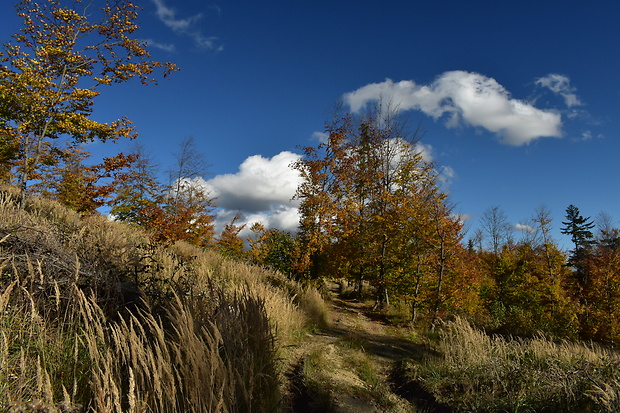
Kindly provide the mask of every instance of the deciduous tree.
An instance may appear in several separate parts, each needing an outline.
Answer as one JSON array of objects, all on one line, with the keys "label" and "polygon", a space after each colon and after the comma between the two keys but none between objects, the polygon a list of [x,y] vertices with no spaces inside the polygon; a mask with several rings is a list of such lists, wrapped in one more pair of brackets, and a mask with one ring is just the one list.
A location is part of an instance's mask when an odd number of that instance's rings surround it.
[{"label": "deciduous tree", "polygon": [[250,249],[249,253],[251,262],[259,265],[263,265],[287,275],[291,275],[295,269],[296,264],[299,256],[299,249],[298,242],[292,234],[274,228],[266,229],[263,224],[257,222],[252,225],[251,230],[255,235],[249,239]]},{"label": "deciduous tree", "polygon": [[[157,178],[156,168],[151,159],[141,146],[136,146],[133,155],[137,160],[116,192],[111,212],[118,220],[141,226],[150,231],[156,241],[170,243],[180,240],[184,240],[202,246],[210,245],[214,237],[213,214],[214,207],[213,199],[197,177],[193,179],[184,177],[185,169],[180,168],[176,179],[168,184],[161,184]],[[175,168],[182,164],[182,159],[177,159]],[[181,151],[176,157],[184,157]],[[181,148],[186,143],[181,143]]]},{"label": "deciduous tree", "polygon": [[[295,165],[304,179],[296,197],[301,200],[301,217],[300,236],[307,263],[324,271],[333,275],[337,274],[356,279],[360,288],[367,279],[377,288],[376,303],[379,307],[388,303],[388,290],[393,288],[400,291],[418,287],[404,279],[411,274],[413,258],[429,254],[421,250],[425,232],[430,233],[432,202],[444,203],[436,184],[437,176],[432,164],[426,163],[416,145],[418,132],[408,132],[402,123],[389,108],[378,106],[374,111],[360,117],[347,114],[337,117],[327,128],[328,140],[316,148],[305,148],[305,157]],[[427,242],[424,248],[431,249]]]},{"label": "deciduous tree", "polygon": [[215,248],[223,255],[231,259],[238,260],[244,260],[246,255],[244,248],[244,241],[238,234],[244,229],[246,225],[236,225],[242,215],[236,214],[230,222],[224,226],[224,228],[219,236],[215,240]]},{"label": "deciduous tree", "polygon": [[512,242],[511,228],[507,220],[505,212],[498,206],[493,206],[484,211],[481,220],[484,233],[489,240],[491,250],[497,257],[500,254],[502,247]]},{"label": "deciduous tree", "polygon": [[163,185],[157,180],[157,166],[150,155],[141,144],[135,144],[130,155],[134,158],[134,161],[128,169],[124,179],[117,185],[114,198],[111,202],[111,209],[110,213],[114,216],[116,220],[128,223],[137,226],[146,225],[145,214],[146,209],[154,204],[164,191]]},{"label": "deciduous tree", "polygon": [[65,138],[77,144],[97,140],[104,141],[135,137],[135,132],[129,120],[125,118],[106,123],[91,119],[95,97],[99,95],[101,86],[124,82],[135,78],[146,84],[154,81],[152,74],[158,68],[162,68],[164,76],[176,69],[174,65],[151,60],[144,43],[132,37],[137,29],[138,7],[128,0],[103,0],[98,10],[91,1],[73,0],[44,0],[40,1],[20,0],[16,6],[17,13],[23,22],[23,27],[11,43],[6,43],[0,53],[0,132],[4,145],[2,150],[4,157],[14,161],[13,165],[17,170],[23,205],[27,184],[45,156],[46,141]]},{"label": "deciduous tree", "polygon": [[79,145],[71,145],[61,150],[56,148],[49,152],[48,161],[42,165],[38,174],[40,181],[34,185],[35,189],[44,196],[54,198],[78,212],[87,213],[93,213],[98,208],[108,203],[117,189],[127,177],[127,170],[135,159],[135,155],[125,155],[121,153],[113,157],[104,158],[103,162],[95,165],[86,165],[85,163],[90,157],[90,153],[86,151]]}]

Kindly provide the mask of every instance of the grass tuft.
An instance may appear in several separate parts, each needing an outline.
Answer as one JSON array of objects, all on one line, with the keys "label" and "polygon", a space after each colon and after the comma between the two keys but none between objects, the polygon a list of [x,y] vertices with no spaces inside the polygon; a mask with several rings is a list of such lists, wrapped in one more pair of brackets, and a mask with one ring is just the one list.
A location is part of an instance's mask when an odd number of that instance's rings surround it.
[{"label": "grass tuft", "polygon": [[527,411],[580,412],[614,411],[618,404],[618,369],[620,358],[618,354],[595,345],[577,344],[566,341],[556,342],[543,336],[522,340],[499,336],[491,336],[473,327],[465,319],[458,318],[454,321],[447,323],[441,331],[437,349],[443,356],[441,360],[429,360],[424,364],[409,364],[408,379],[421,386],[435,397],[436,401],[450,406],[457,411],[512,411],[516,409]]}]

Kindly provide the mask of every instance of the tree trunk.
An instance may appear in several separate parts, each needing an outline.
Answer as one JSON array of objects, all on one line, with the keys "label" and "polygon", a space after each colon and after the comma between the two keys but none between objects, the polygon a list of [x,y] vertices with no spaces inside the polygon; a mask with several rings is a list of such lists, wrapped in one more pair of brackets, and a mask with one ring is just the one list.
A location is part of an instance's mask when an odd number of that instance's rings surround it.
[{"label": "tree trunk", "polygon": [[440,233],[440,246],[438,268],[438,281],[435,300],[433,313],[433,317],[431,323],[431,330],[434,330],[437,321],[441,299],[442,287],[445,269],[447,257],[446,250],[446,243],[444,234]]},{"label": "tree trunk", "polygon": [[360,271],[358,279],[357,288],[357,296],[359,300],[361,300],[363,295],[364,274],[364,269],[362,268]]},{"label": "tree trunk", "polygon": [[379,273],[379,286],[377,291],[376,300],[374,308],[383,308],[389,304],[389,298],[386,284],[385,275],[385,259],[387,243],[388,238],[386,234],[383,234],[383,238],[381,248],[380,272]]},{"label": "tree trunk", "polygon": [[416,271],[416,281],[411,309],[412,312],[411,321],[413,324],[416,320],[417,314],[417,309],[419,290],[421,282],[421,275],[420,271],[421,267],[421,263],[420,256],[418,256],[418,261]]}]

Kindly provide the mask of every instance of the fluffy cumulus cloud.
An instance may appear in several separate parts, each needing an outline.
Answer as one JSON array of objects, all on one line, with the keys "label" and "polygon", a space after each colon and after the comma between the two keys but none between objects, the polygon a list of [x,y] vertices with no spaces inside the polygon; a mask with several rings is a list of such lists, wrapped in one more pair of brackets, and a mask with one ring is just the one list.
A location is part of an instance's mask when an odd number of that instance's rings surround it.
[{"label": "fluffy cumulus cloud", "polygon": [[176,10],[166,5],[165,0],[151,0],[156,8],[156,13],[160,21],[166,26],[178,34],[191,37],[196,45],[201,48],[210,50],[214,49],[221,50],[222,46],[218,46],[218,39],[214,37],[205,36],[199,28],[197,22],[203,18],[203,14],[199,13],[185,18],[178,17]]},{"label": "fluffy cumulus cloud", "polygon": [[576,89],[570,86],[570,79],[566,76],[558,74],[550,74],[536,80],[536,84],[548,89],[554,93],[559,95],[564,99],[566,106],[571,107],[582,105],[582,103],[575,93]]},{"label": "fluffy cumulus cloud", "polygon": [[217,197],[217,203],[220,208],[253,212],[264,211],[275,205],[288,204],[293,196],[301,180],[297,171],[291,168],[291,164],[300,159],[300,155],[285,150],[271,158],[266,158],[260,155],[255,155],[248,158],[241,164],[237,173],[219,175],[206,182],[211,189],[213,195]]},{"label": "fluffy cumulus cloud", "polygon": [[539,109],[525,102],[512,98],[506,89],[495,80],[480,74],[461,71],[451,71],[441,74],[431,85],[419,85],[412,81],[393,82],[390,78],[381,83],[373,83],[345,95],[345,100],[354,112],[361,110],[371,101],[386,100],[399,110],[418,110],[436,119],[445,118],[448,127],[454,127],[462,123],[477,127],[481,127],[500,136],[502,143],[519,146],[541,137],[561,137],[561,117],[558,113]]},{"label": "fluffy cumulus cloud", "polygon": [[284,151],[270,158],[257,155],[249,157],[241,164],[237,173],[218,175],[207,181],[202,181],[199,185],[205,188],[215,200],[215,204],[219,209],[216,219],[216,231],[220,230],[239,213],[240,217],[238,224],[249,224],[241,235],[248,233],[250,224],[261,221],[267,228],[276,228],[286,231],[295,232],[299,223],[298,202],[292,200],[298,186],[302,180],[298,172],[291,168],[291,164],[299,160],[301,156],[292,152]]}]

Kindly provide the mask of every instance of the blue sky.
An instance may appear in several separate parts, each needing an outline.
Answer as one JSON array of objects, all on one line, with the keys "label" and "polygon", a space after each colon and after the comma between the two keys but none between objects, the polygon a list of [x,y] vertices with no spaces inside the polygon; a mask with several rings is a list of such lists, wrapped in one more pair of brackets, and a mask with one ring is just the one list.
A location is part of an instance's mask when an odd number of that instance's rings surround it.
[{"label": "blue sky", "polygon": [[[500,205],[513,225],[524,223],[542,203],[552,211],[555,238],[567,248],[570,239],[558,232],[568,204],[575,204],[586,217],[608,212],[617,224],[620,217],[620,194],[617,188],[618,114],[620,99],[620,2],[616,1],[439,1],[415,2],[389,1],[263,1],[143,0],[138,37],[148,42],[153,58],[174,62],[182,69],[156,86],[125,84],[103,89],[95,107],[95,118],[106,122],[125,115],[133,121],[140,135],[139,140],[162,166],[168,165],[179,141],[192,135],[211,165],[210,176],[204,177],[222,209],[218,224],[240,211],[247,221],[257,220],[289,230],[295,228],[295,205],[288,202],[298,178],[286,166],[300,154],[299,146],[314,145],[337,100],[342,99],[353,111],[382,96],[396,102],[412,125],[421,124],[426,133],[422,141],[435,161],[453,173],[446,186],[458,212],[469,218],[466,225],[472,233],[485,209]],[[0,36],[6,40],[18,28],[10,0],[0,4]],[[124,143],[89,145],[93,153],[111,155],[127,147]]]}]

